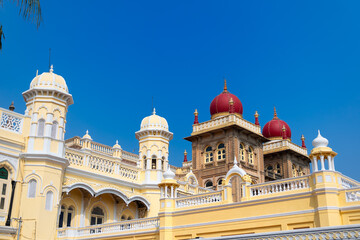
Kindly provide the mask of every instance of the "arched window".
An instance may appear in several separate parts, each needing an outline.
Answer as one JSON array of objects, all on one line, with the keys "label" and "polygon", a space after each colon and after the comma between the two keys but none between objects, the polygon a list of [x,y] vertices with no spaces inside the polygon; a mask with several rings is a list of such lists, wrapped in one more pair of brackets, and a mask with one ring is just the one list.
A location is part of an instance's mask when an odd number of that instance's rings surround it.
[{"label": "arched window", "polygon": [[61,228],[63,227],[64,217],[66,209],[64,205],[61,206],[61,211],[59,216],[58,227]]},{"label": "arched window", "polygon": [[52,207],[53,203],[53,193],[52,191],[48,191],[46,194],[46,198],[45,209],[49,211],[51,211],[53,206]]},{"label": "arched window", "polygon": [[277,174],[281,174],[281,167],[279,163],[278,164],[277,162],[275,171]]},{"label": "arched window", "polygon": [[152,157],[152,163],[151,161],[152,166],[151,164],[151,169],[157,169],[157,163],[156,165],[157,158],[154,154]]},{"label": "arched window", "polygon": [[130,216],[126,219],[128,220],[132,220],[131,216]]},{"label": "arched window", "polygon": [[51,137],[55,139],[56,139],[57,135],[58,126],[58,122],[56,121],[54,121],[52,125],[51,132]]},{"label": "arched window", "polygon": [[35,179],[31,179],[29,182],[28,187],[28,198],[35,198],[36,193],[36,189],[37,181]]},{"label": "arched window", "polygon": [[267,169],[267,170],[272,172],[273,170],[273,166],[272,165],[268,165],[266,169]]},{"label": "arched window", "polygon": [[95,225],[102,224],[104,221],[104,211],[99,207],[95,207],[91,212],[91,219],[90,223],[91,225]]},{"label": "arched window", "polygon": [[74,207],[71,206],[68,208],[64,205],[61,206],[61,211],[59,216],[59,220],[58,224],[59,228],[62,228],[63,226],[67,227],[71,227],[72,219],[74,216]]},{"label": "arched window", "polygon": [[38,123],[38,127],[37,136],[41,137],[44,136],[45,122],[45,120],[43,119],[39,119]]},{"label": "arched window", "polygon": [[126,220],[126,216],[124,215],[121,216],[121,221],[125,221]]},{"label": "arched window", "polygon": [[224,160],[225,160],[226,156],[226,152],[225,145],[222,143],[218,145],[217,152],[217,157],[219,161]]},{"label": "arched window", "polygon": [[222,185],[224,181],[224,179],[223,178],[219,178],[217,182],[218,187],[219,186],[223,186]]},{"label": "arched window", "polygon": [[249,147],[248,152],[248,160],[249,164],[254,164],[254,152],[252,147]]},{"label": "arched window", "polygon": [[1,167],[3,168],[0,168],[0,191],[1,189],[0,196],[0,209],[3,210],[5,209],[8,202],[10,191],[9,193],[8,187],[10,184],[10,179],[8,179],[8,171],[5,167]]},{"label": "arched window", "polygon": [[67,222],[66,226],[69,227],[71,227],[72,218],[74,215],[74,208],[71,206],[70,206],[67,211],[67,219],[66,223]]},{"label": "arched window", "polygon": [[240,157],[240,161],[245,161],[245,147],[241,142],[240,147],[239,153]]},{"label": "arched window", "polygon": [[161,164],[162,169],[160,170],[165,171],[165,166],[164,168],[165,161],[165,157],[162,157]]},{"label": "arched window", "polygon": [[147,161],[146,156],[143,157],[144,165],[144,169],[147,169]]},{"label": "arched window", "polygon": [[205,153],[205,163],[213,162],[213,158],[212,147],[211,148],[210,146],[206,148]]},{"label": "arched window", "polygon": [[213,185],[212,181],[208,180],[205,184],[206,189],[207,188],[209,188],[213,187]]}]

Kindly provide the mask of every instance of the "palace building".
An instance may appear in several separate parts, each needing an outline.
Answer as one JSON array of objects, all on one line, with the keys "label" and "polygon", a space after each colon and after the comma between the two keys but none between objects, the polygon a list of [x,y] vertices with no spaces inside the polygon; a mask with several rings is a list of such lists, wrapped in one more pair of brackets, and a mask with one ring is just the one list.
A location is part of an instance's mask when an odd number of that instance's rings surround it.
[{"label": "palace building", "polygon": [[158,115],[155,110],[141,121],[139,129],[134,129],[135,136],[139,143],[139,150],[136,155],[123,149],[117,141],[112,147],[95,141],[88,130],[83,136],[65,137],[66,115],[74,102],[64,78],[54,72],[52,66],[49,71],[36,76],[30,83],[30,88],[22,93],[26,106],[25,114],[15,112],[13,104],[8,109],[0,108],[0,239],[144,239],[171,240],[202,239],[360,239],[360,183],[335,170],[335,158],[337,153],[329,147],[329,141],[319,133],[312,143],[312,149],[307,149],[302,135],[300,146],[294,142],[290,126],[279,118],[275,109],[273,119],[269,119],[264,128],[260,126],[257,111],[252,122],[243,118],[243,105],[237,96],[229,92],[225,81],[224,90],[210,102],[211,119],[199,123],[197,110],[195,110],[191,136],[182,136],[193,145],[190,153],[184,152],[184,161],[181,167],[174,166],[169,158],[169,145],[173,135],[166,119]]}]

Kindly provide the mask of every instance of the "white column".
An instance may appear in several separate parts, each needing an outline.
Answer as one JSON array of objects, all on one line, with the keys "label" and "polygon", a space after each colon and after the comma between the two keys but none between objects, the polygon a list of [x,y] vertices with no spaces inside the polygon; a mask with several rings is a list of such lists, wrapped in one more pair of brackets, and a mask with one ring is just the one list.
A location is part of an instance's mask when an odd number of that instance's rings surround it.
[{"label": "white column", "polygon": [[318,171],[317,157],[315,155],[313,158],[314,165],[313,166],[314,172]]},{"label": "white column", "polygon": [[59,128],[59,138],[60,140],[64,140],[65,128],[65,122],[63,117],[60,117]]},{"label": "white column", "polygon": [[164,196],[164,192],[163,187],[160,187],[160,197],[163,198]]},{"label": "white column", "polygon": [[53,118],[53,114],[51,113],[47,113],[46,118],[45,127],[45,131],[44,136],[49,137],[51,136],[51,131]]},{"label": "white column", "polygon": [[334,157],[330,157],[332,158],[332,170],[335,171],[335,166]]},{"label": "white column", "polygon": [[165,186],[165,189],[164,194],[165,194],[164,198],[167,198],[167,186]]},{"label": "white column", "polygon": [[331,172],[333,170],[332,157],[330,156],[327,157],[329,169]]},{"label": "white column", "polygon": [[172,184],[171,189],[171,198],[174,198],[174,186]]},{"label": "white column", "polygon": [[84,204],[84,196],[82,196],[81,200],[81,204],[80,219],[80,227],[84,227],[85,225],[85,219],[84,206],[85,202]]},{"label": "white column", "polygon": [[321,166],[321,170],[325,170],[324,156],[325,155],[320,155]]}]

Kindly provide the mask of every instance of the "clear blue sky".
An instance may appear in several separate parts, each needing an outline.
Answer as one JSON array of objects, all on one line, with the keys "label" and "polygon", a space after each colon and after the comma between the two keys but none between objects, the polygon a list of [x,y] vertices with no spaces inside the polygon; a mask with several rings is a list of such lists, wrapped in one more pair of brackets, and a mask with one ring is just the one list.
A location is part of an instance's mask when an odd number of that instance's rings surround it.
[{"label": "clear blue sky", "polygon": [[191,150],[191,144],[182,138],[191,134],[194,108],[198,108],[200,121],[210,120],[209,105],[213,98],[222,91],[224,77],[228,78],[228,88],[231,93],[236,94],[243,103],[245,119],[252,121],[255,110],[259,110],[261,126],[272,118],[274,104],[278,111],[278,116],[290,125],[294,142],[300,144],[300,135],[305,134],[307,146],[311,149],[311,142],[317,135],[318,128],[330,142],[330,146],[340,154],[335,158],[337,170],[358,179],[359,160],[360,112],[359,82],[360,74],[360,1],[101,1],[79,0],[75,1],[42,1],[43,21],[39,29],[21,18],[14,3],[8,0],[0,10],[0,21],[4,26],[6,37],[0,56],[0,106],[7,108],[11,101],[15,101],[16,111],[23,113],[25,108],[21,93],[27,89],[38,68],[40,72],[48,71],[48,48],[52,48],[52,60],[55,72],[65,78],[75,103],[69,108],[66,137],[83,136],[87,128],[95,141],[111,145],[118,139],[123,149],[130,151],[139,149],[134,133],[139,129],[142,118],[151,114],[151,99],[153,95],[157,113],[167,119],[174,137],[170,144],[170,163],[180,166],[184,149]]}]

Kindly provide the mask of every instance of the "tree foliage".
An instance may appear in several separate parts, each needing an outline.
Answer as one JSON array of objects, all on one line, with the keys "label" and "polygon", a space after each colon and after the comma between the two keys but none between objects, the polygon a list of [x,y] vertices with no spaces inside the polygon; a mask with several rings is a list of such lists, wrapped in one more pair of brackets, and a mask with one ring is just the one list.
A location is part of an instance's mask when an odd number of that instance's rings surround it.
[{"label": "tree foliage", "polygon": [[[26,20],[31,22],[35,24],[36,24],[37,29],[39,27],[42,20],[41,11],[40,0],[12,0],[12,2],[15,2],[19,8],[19,15],[20,15]],[[3,31],[3,27],[1,23],[0,24],[0,51],[2,48],[2,41],[5,40],[5,36]],[[0,0],[0,6],[3,7],[3,4],[4,0]]]}]

